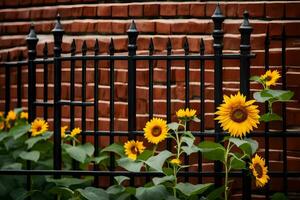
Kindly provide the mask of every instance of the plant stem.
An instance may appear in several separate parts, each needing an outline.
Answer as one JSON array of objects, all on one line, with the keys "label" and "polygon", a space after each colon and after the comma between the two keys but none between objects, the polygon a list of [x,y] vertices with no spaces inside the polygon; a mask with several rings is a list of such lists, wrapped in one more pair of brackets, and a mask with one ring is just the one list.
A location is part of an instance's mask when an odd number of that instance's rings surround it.
[{"label": "plant stem", "polygon": [[224,183],[225,181],[224,186],[225,186],[224,191],[225,200],[228,200],[228,193],[229,189],[228,182],[228,176],[230,169],[228,166],[229,150],[230,152],[231,146],[230,148],[231,143],[229,140],[228,142],[225,155],[225,159],[224,163],[225,169],[225,178]]},{"label": "plant stem", "polygon": [[174,178],[174,180],[173,195],[176,199],[176,188],[175,188],[177,184],[177,171],[176,166],[173,166],[173,171],[175,180]]}]

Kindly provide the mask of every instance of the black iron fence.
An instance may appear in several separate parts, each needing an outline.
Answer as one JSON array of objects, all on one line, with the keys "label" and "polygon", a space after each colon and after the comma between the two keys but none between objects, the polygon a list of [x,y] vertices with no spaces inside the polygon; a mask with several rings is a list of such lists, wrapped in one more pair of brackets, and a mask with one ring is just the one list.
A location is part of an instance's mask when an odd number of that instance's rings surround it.
[{"label": "black iron fence", "polygon": [[[54,125],[53,170],[32,170],[29,161],[26,170],[0,170],[0,175],[26,175],[28,189],[30,189],[30,180],[32,175],[53,175],[56,179],[64,175],[81,176],[95,176],[95,185],[99,185],[99,180],[104,176],[112,177],[118,175],[126,175],[131,177],[131,185],[134,185],[134,177],[144,177],[148,180],[158,173],[148,172],[135,173],[120,171],[116,171],[115,160],[112,154],[110,161],[110,171],[100,171],[98,165],[94,165],[91,171],[80,171],[77,163],[73,162],[73,170],[62,170],[61,133],[62,106],[70,106],[70,129],[75,127],[74,115],[76,106],[81,108],[81,115],[82,143],[86,143],[86,136],[94,136],[95,156],[98,156],[100,146],[99,137],[109,137],[110,144],[114,142],[114,137],[122,136],[132,139],[144,133],[136,130],[136,63],[140,60],[148,61],[149,79],[149,99],[148,103],[149,119],[153,118],[153,87],[154,81],[153,64],[154,60],[166,60],[166,111],[167,121],[171,122],[171,67],[172,61],[183,60],[185,67],[185,85],[188,86],[190,82],[190,61],[195,60],[200,61],[200,105],[201,111],[200,116],[199,131],[193,131],[194,135],[202,140],[206,137],[214,137],[216,141],[222,140],[222,130],[219,124],[215,123],[214,135],[205,131],[205,77],[204,73],[206,61],[214,61],[214,96],[215,108],[222,103],[223,96],[222,79],[222,68],[223,60],[229,59],[240,60],[240,91],[248,97],[250,96],[250,86],[249,82],[250,72],[250,59],[255,56],[251,53],[250,39],[252,28],[248,20],[248,13],[244,12],[244,19],[239,29],[241,36],[240,53],[236,54],[232,53],[228,54],[223,53],[223,35],[222,24],[224,18],[219,7],[217,7],[212,18],[214,23],[213,38],[214,55],[204,55],[205,46],[201,38],[200,54],[190,54],[188,40],[184,41],[184,55],[172,55],[172,45],[170,39],[167,45],[167,55],[155,54],[152,40],[150,41],[148,55],[137,55],[137,39],[139,34],[133,20],[128,31],[128,55],[115,55],[114,43],[112,39],[109,48],[109,55],[99,55],[99,42],[95,39],[94,55],[87,55],[87,45],[85,41],[82,46],[82,55],[76,55],[76,47],[74,39],[71,46],[70,55],[62,55],[62,43],[64,31],[58,15],[55,27],[52,31],[54,38],[54,57],[49,58],[47,42],[44,47],[43,58],[37,58],[36,50],[38,38],[32,25],[29,34],[26,39],[28,46],[28,60],[24,61],[21,56],[18,61],[12,62],[8,61],[0,65],[5,68],[5,110],[6,114],[12,107],[11,103],[10,76],[12,68],[16,67],[17,91],[17,106],[22,107],[22,69],[28,68],[28,101],[29,123],[35,119],[37,107],[43,107],[44,118],[48,119],[48,108],[52,107],[54,111]],[[128,61],[128,131],[114,131],[114,124],[114,63],[118,60]],[[110,131],[100,131],[98,123],[94,123],[93,130],[86,130],[86,117],[87,107],[94,107],[94,120],[98,121],[99,99],[98,91],[99,85],[99,61],[109,61],[110,109]],[[269,164],[270,137],[277,137],[282,138],[283,146],[283,171],[271,171],[269,176],[283,178],[283,192],[288,193],[288,177],[300,177],[300,171],[287,171],[287,137],[299,137],[299,132],[287,130],[286,119],[286,104],[282,103],[282,131],[271,132],[267,123],[264,132],[255,131],[251,136],[260,137],[265,138],[265,153],[266,163]],[[192,177],[198,177],[198,181],[202,182],[204,177],[214,177],[216,185],[221,185],[223,175],[221,163],[215,162],[214,172],[203,171],[201,153],[198,157],[198,172],[183,171],[178,174],[188,181]],[[286,36],[284,31],[281,38],[270,38],[267,32],[265,47],[265,67],[269,69],[269,39],[281,40],[282,44],[282,89],[286,89]],[[70,62],[70,99],[61,99],[62,64],[66,61]],[[94,101],[86,101],[86,73],[87,61],[92,61],[94,65]],[[243,199],[251,199],[251,179],[246,171],[234,171],[230,176],[243,178]],[[82,86],[81,91],[82,97],[80,101],[75,100],[75,61],[81,62],[82,69]],[[37,101],[36,82],[36,65],[43,65],[43,101]],[[53,101],[48,99],[48,68],[49,64],[54,64],[54,96]],[[190,106],[190,89],[185,87],[185,108]],[[268,188],[263,191],[267,199],[273,191]],[[167,148],[171,149],[171,144],[167,141]],[[185,157],[185,162],[189,163],[189,158]]]}]

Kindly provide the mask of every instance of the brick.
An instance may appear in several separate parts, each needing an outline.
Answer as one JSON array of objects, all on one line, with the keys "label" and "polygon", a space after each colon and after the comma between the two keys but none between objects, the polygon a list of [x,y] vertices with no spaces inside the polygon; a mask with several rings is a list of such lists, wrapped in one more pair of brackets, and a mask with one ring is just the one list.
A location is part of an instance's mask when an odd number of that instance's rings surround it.
[{"label": "brick", "polygon": [[238,5],[237,3],[228,3],[227,1],[226,6],[226,17],[237,17]]},{"label": "brick", "polygon": [[202,21],[196,20],[189,20],[188,23],[188,32],[191,33],[208,33],[206,32],[208,29],[208,22],[201,20]]},{"label": "brick", "polygon": [[188,3],[180,3],[182,4],[177,4],[177,15],[182,16],[189,16],[190,14],[190,4]]},{"label": "brick", "polygon": [[149,48],[150,38],[140,37],[138,37],[137,42],[138,50],[148,50]]},{"label": "brick", "polygon": [[167,20],[158,20],[160,21],[156,21],[155,25],[156,27],[155,29],[157,34],[170,34],[171,32],[171,25],[169,21]]},{"label": "brick", "polygon": [[19,3],[20,6],[27,6],[31,4],[31,0],[20,0]]},{"label": "brick", "polygon": [[270,3],[266,2],[265,5],[266,14],[266,18],[272,18],[270,19],[278,18],[282,18],[284,17],[284,13],[285,5],[284,3],[276,3],[274,2]]},{"label": "brick", "polygon": [[249,12],[249,16],[252,17],[263,17],[265,16],[264,9],[264,3],[254,3],[250,2],[252,3],[240,3],[238,6],[238,15],[239,17],[243,17],[243,12],[247,10]]},{"label": "brick", "polygon": [[101,4],[101,5],[97,7],[97,16],[102,17],[110,17],[111,15],[112,10],[111,5],[107,5]]},{"label": "brick", "polygon": [[176,4],[166,3],[162,3],[160,6],[160,16],[168,16],[168,17],[172,16],[176,16]]},{"label": "brick", "polygon": [[101,21],[97,23],[96,28],[96,29],[98,33],[103,33],[101,34],[106,33],[111,33],[112,31],[112,25],[110,21]]},{"label": "brick", "polygon": [[282,33],[283,27],[283,23],[278,21],[276,22],[271,22],[268,24],[269,28],[269,32],[270,36],[280,36]]},{"label": "brick", "polygon": [[32,20],[36,20],[41,18],[42,10],[38,9],[33,9],[35,10],[31,10],[30,13],[30,19]]},{"label": "brick", "polygon": [[153,3],[155,4],[144,4],[144,16],[147,17],[155,17],[159,16],[160,9],[159,8],[159,4]]},{"label": "brick", "polygon": [[205,3],[192,3],[190,6],[190,16],[195,17],[204,17],[205,15]]},{"label": "brick", "polygon": [[[215,8],[216,10],[217,5],[216,3],[206,3],[205,13],[206,17],[210,17],[214,14]],[[225,10],[226,12],[226,4],[222,2],[221,4],[220,2],[220,7],[221,11],[224,16],[226,15]]]},{"label": "brick", "polygon": [[300,10],[300,3],[298,2],[289,2],[285,4],[285,13],[287,18],[298,18],[300,15],[299,8]]},{"label": "brick", "polygon": [[97,7],[89,6],[85,6],[87,7],[83,7],[82,15],[85,17],[95,17],[97,13]]},{"label": "brick", "polygon": [[138,20],[140,21],[136,21],[136,25],[137,29],[140,33],[155,33],[155,23],[154,21],[144,20]]},{"label": "brick", "polygon": [[8,7],[14,7],[18,6],[18,1],[4,0],[4,5]]},{"label": "brick", "polygon": [[122,21],[112,21],[111,25],[112,27],[112,33],[118,34],[122,34],[126,33],[126,23]]},{"label": "brick", "polygon": [[57,14],[57,9],[53,8],[49,8],[47,9],[43,9],[42,12],[43,19],[53,19],[51,20],[55,19],[55,18]]},{"label": "brick", "polygon": [[157,37],[159,36],[153,38],[153,42],[155,49],[155,50],[162,51],[166,49],[167,39],[167,37]]},{"label": "brick", "polygon": [[72,14],[72,9],[71,7],[63,6],[65,7],[60,7],[58,8],[58,12],[62,18],[63,19],[72,17],[73,13]]},{"label": "brick", "polygon": [[128,5],[126,4],[112,4],[112,17],[114,17],[127,18],[128,16]]},{"label": "brick", "polygon": [[179,22],[173,23],[171,25],[171,31],[173,34],[176,33],[187,34],[189,31],[189,23],[186,23],[186,21],[179,21],[181,22],[177,21]]},{"label": "brick", "polygon": [[284,25],[285,27],[286,35],[291,36],[300,36],[300,29],[295,27],[300,27],[299,24],[300,26],[300,22],[288,22]]},{"label": "brick", "polygon": [[132,17],[142,17],[143,15],[143,5],[141,4],[130,4],[129,7],[129,16]]},{"label": "brick", "polygon": [[74,33],[78,32],[82,33],[87,31],[87,23],[83,23],[76,21],[74,21],[71,26],[72,33],[73,31]]},{"label": "brick", "polygon": [[81,7],[72,7],[71,9],[72,17],[81,17],[82,16],[83,8]]}]

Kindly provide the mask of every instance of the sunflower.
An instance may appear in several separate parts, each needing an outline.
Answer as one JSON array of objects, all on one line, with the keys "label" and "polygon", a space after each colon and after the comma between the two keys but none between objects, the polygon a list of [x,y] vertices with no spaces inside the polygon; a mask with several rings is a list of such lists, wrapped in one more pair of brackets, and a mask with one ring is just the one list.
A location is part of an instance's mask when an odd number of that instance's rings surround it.
[{"label": "sunflower", "polygon": [[267,176],[268,171],[267,167],[265,165],[265,160],[256,154],[254,158],[252,158],[252,162],[251,162],[249,167],[252,171],[253,176],[256,178],[256,186],[259,187],[263,187],[269,180],[270,179],[268,175]]},{"label": "sunflower", "polygon": [[124,149],[125,153],[128,157],[129,158],[133,160],[136,160],[137,156],[143,152],[145,148],[145,145],[144,147],[143,142],[131,140],[132,141],[127,141],[124,145]]},{"label": "sunflower", "polygon": [[16,119],[17,117],[16,113],[15,112],[11,110],[12,111],[9,111],[6,117],[6,124],[7,128],[11,128],[11,127]]},{"label": "sunflower", "polygon": [[187,108],[185,109],[179,109],[176,113],[176,114],[179,119],[188,118],[193,118],[196,114],[196,110]]},{"label": "sunflower", "polygon": [[48,126],[49,126],[47,122],[45,120],[37,118],[37,119],[34,120],[31,124],[31,129],[30,131],[32,132],[32,136],[35,136],[40,135],[47,131],[48,130]]},{"label": "sunflower", "polygon": [[157,144],[165,139],[166,139],[168,133],[167,122],[164,120],[160,118],[153,118],[152,120],[147,122],[146,125],[147,126],[143,129],[145,133],[144,132],[145,137],[150,143]]},{"label": "sunflower", "polygon": [[5,125],[4,121],[0,121],[0,131],[4,129]]},{"label": "sunflower", "polygon": [[77,135],[81,133],[81,129],[79,128],[75,128],[71,131],[71,135],[70,133],[71,137],[75,137]]},{"label": "sunflower", "polygon": [[64,126],[62,127],[61,128],[61,137],[62,139],[66,137],[66,133],[65,133],[68,127],[69,126]]},{"label": "sunflower", "polygon": [[257,128],[257,124],[259,124],[259,111],[257,108],[258,106],[252,104],[256,101],[254,100],[246,101],[246,97],[242,95],[238,92],[236,95],[232,95],[229,97],[225,95],[224,96],[223,104],[218,107],[218,111],[214,114],[219,115],[214,119],[219,121],[219,122],[225,131],[228,131],[231,136],[236,137],[243,137],[249,132],[253,130],[253,127]]},{"label": "sunflower", "polygon": [[28,120],[28,112],[21,112],[20,114],[20,118],[26,120]]},{"label": "sunflower", "polygon": [[264,83],[265,81],[265,85],[268,87],[272,85],[275,86],[278,79],[281,77],[278,71],[276,70],[273,71],[269,70],[265,73],[265,74],[260,76],[260,78]]},{"label": "sunflower", "polygon": [[177,166],[181,165],[181,160],[177,158],[175,158],[171,160],[170,163],[174,165],[178,165]]}]

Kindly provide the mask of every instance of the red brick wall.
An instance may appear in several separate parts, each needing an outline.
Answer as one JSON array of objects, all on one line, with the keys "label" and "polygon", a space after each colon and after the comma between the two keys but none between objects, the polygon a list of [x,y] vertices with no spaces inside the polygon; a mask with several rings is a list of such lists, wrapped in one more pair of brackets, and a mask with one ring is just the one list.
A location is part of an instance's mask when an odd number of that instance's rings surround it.
[{"label": "red brick wall", "polygon": [[[16,60],[21,52],[27,57],[25,37],[28,33],[30,23],[34,22],[36,31],[40,40],[37,47],[38,57],[42,57],[43,46],[46,41],[49,47],[49,56],[53,56],[53,37],[51,33],[54,23],[55,16],[59,12],[62,17],[62,23],[66,33],[63,40],[63,53],[69,53],[72,39],[76,41],[76,53],[80,55],[82,42],[87,40],[88,53],[92,54],[95,41],[98,37],[101,55],[107,53],[110,40],[113,37],[116,51],[121,54],[127,51],[127,36],[126,31],[132,19],[135,19],[140,34],[138,38],[138,54],[146,54],[152,36],[156,53],[165,53],[166,45],[168,38],[172,40],[173,53],[183,53],[183,42],[187,36],[191,53],[199,53],[200,38],[204,39],[206,49],[204,53],[213,53],[211,33],[213,29],[213,23],[210,18],[216,6],[216,2],[187,2],[183,3],[167,2],[116,4],[97,4],[95,0],[85,1],[75,0],[13,1],[0,1],[0,34],[0,60],[5,62],[9,51],[11,60]],[[250,23],[254,29],[251,40],[252,51],[256,56],[251,63],[251,75],[258,75],[264,72],[264,45],[267,29],[271,36],[280,36],[284,27],[287,35],[295,37],[287,40],[287,86],[296,93],[293,102],[287,104],[287,120],[288,128],[293,129],[299,128],[300,120],[300,78],[300,1],[256,2],[221,2],[221,9],[226,18],[223,28],[225,33],[224,40],[224,52],[239,52],[240,35],[238,29],[242,21],[242,14],[244,10],[248,10],[250,14]],[[115,61],[115,130],[127,130],[127,61]],[[148,118],[148,64],[145,60],[137,63],[137,129],[142,130]],[[99,126],[101,130],[109,130],[109,63],[101,60],[100,64],[99,111]],[[154,61],[154,115],[165,117],[166,109],[166,91],[165,87],[166,75],[166,61]],[[173,118],[176,110],[184,106],[184,61],[173,61],[172,66],[172,110]],[[213,129],[213,93],[214,89],[213,70],[213,62],[207,61],[205,65],[205,93],[206,97],[205,108],[206,129]],[[227,60],[224,64],[224,93],[228,94],[238,91],[239,85],[239,61]],[[198,61],[191,61],[190,66],[190,89],[191,107],[197,109],[200,113],[200,73]],[[282,170],[282,142],[280,138],[270,139],[271,157],[271,170]],[[288,170],[299,169],[299,146],[300,138],[288,138]],[[272,41],[270,45],[270,66],[274,69],[281,69],[281,41]],[[63,62],[62,99],[70,99],[70,62]],[[87,100],[92,101],[94,97],[93,89],[93,62],[87,62]],[[76,61],[76,99],[81,100],[81,62]],[[38,66],[37,77],[37,99],[43,99],[43,73],[42,66]],[[4,86],[5,80],[4,69],[0,68],[0,109],[4,110]],[[12,70],[11,80],[12,84],[11,88],[12,96],[11,101],[12,107],[16,105],[16,71]],[[49,64],[49,99],[53,99],[53,66]],[[27,71],[24,67],[22,82],[24,83],[22,98],[26,107],[27,89]],[[87,108],[87,126],[89,130],[93,129],[93,108]],[[63,107],[63,123],[69,124],[69,111],[68,107]],[[81,113],[79,107],[75,113],[76,123],[80,126]],[[271,129],[280,129],[280,123],[271,123]],[[258,90],[258,85],[251,84],[252,91]],[[277,104],[275,109],[280,113],[281,105]],[[289,184],[291,192],[298,189],[292,187],[294,184]],[[44,110],[38,109],[38,115],[42,116]],[[197,130],[199,125],[195,124],[190,127]],[[270,187],[278,186],[279,180]],[[49,108],[50,117],[54,112]],[[103,145],[109,140],[103,140]],[[264,140],[260,139],[263,147]],[[289,179],[290,183],[295,180]]]}]

